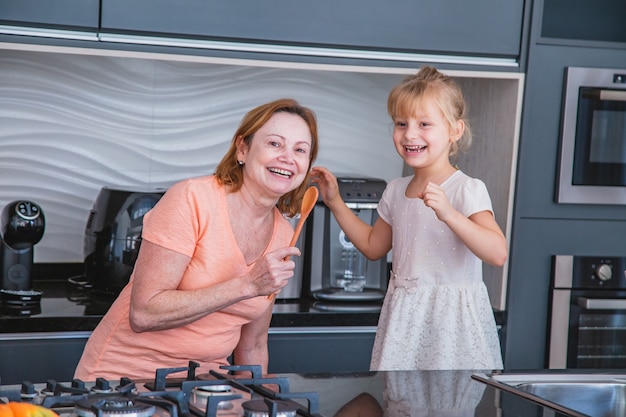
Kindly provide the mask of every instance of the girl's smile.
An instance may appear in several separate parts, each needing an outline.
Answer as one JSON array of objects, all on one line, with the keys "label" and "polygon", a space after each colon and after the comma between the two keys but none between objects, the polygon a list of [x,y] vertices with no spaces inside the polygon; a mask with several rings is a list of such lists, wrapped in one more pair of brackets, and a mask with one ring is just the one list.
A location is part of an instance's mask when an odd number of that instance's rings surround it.
[{"label": "girl's smile", "polygon": [[405,151],[408,153],[412,153],[412,152],[416,153],[420,153],[424,151],[425,150],[427,146],[423,145],[419,145],[421,146],[407,146],[405,147]]}]

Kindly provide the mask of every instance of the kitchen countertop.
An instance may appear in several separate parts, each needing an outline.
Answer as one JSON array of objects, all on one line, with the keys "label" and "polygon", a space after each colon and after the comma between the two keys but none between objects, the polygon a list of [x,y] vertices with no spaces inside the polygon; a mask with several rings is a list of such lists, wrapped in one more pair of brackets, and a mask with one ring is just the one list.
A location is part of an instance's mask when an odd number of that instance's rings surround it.
[{"label": "kitchen countertop", "polygon": [[[360,416],[381,417],[403,417],[410,416],[433,417],[533,417],[542,416],[565,417],[569,416],[532,401],[483,383],[472,378],[473,371],[462,371],[450,370],[445,371],[338,372],[311,374],[286,373],[271,375],[275,377],[288,379],[289,393],[317,393],[316,415],[327,417],[356,417]],[[19,392],[21,385],[1,385],[0,393]],[[35,382],[37,391],[45,384]],[[118,381],[110,381],[111,386],[115,386]],[[60,382],[66,386],[70,382]]]},{"label": "kitchen countertop", "polygon": [[[17,311],[7,314],[5,310],[0,316],[0,333],[91,331],[95,328],[114,300],[109,297],[95,296],[90,289],[71,283],[67,279],[33,280],[33,289],[43,292],[39,308],[28,309],[23,312]],[[271,327],[326,327],[349,326],[377,326],[379,305],[365,304],[359,309],[359,304],[351,305],[347,312],[345,306],[337,305],[338,311],[333,311],[326,305],[321,305],[313,299],[304,298],[295,300],[276,300]]]},{"label": "kitchen countertop", "polygon": [[[82,264],[33,264],[33,289],[43,292],[39,309],[25,315],[14,311],[10,314],[0,311],[0,333],[74,332],[90,332],[95,328],[112,303],[112,297],[95,296],[88,287],[81,285]],[[297,299],[277,299],[270,327],[276,329],[292,327],[360,327],[373,329],[377,324],[381,302],[352,302],[343,303],[323,302],[307,297]],[[504,312],[495,312],[496,322],[502,326],[504,317]]]},{"label": "kitchen countertop", "polygon": [[452,371],[406,371],[351,373],[308,374],[283,374],[289,378],[290,388],[293,392],[318,392],[320,405],[320,414],[329,417],[354,417],[365,415],[376,417],[388,416],[457,417],[532,417],[549,415],[559,417],[567,415],[472,379],[472,371]]}]

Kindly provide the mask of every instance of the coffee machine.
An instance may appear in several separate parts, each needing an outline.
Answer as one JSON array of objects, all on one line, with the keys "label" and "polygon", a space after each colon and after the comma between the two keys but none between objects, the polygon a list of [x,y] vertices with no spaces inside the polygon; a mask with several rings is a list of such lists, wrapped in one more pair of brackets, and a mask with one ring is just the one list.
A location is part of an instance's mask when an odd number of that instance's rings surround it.
[{"label": "coffee machine", "polygon": [[2,289],[12,291],[30,291],[32,284],[33,246],[40,241],[43,236],[45,227],[45,218],[40,206],[31,201],[19,200],[10,203],[4,207],[1,217],[2,236],[1,240],[2,248],[1,268],[2,272]]},{"label": "coffee machine", "polygon": [[42,292],[32,289],[33,246],[41,240],[44,234],[45,226],[44,214],[39,205],[31,201],[23,200],[10,202],[3,210],[0,219],[1,230],[0,241],[0,271],[2,271],[2,278],[0,292],[0,313],[7,315],[28,316],[41,313],[40,303]]},{"label": "coffee machine", "polygon": [[115,298],[129,281],[140,247],[144,215],[155,206],[166,191],[167,187],[151,187],[121,188],[110,186],[103,186],[100,191],[89,214],[85,230],[84,244],[85,268],[85,277],[92,286],[93,293],[104,297]]},{"label": "coffee machine", "polygon": [[[307,221],[307,241],[305,258],[307,262],[306,268],[309,274],[305,274],[306,279],[302,289],[315,299],[330,303],[378,302],[383,299],[386,291],[388,279],[387,257],[374,261],[368,260],[352,243],[341,228],[333,215],[320,198]],[[360,218],[367,223],[373,225],[378,217],[377,211],[378,203],[387,183],[383,180],[375,178],[344,176],[337,176],[339,191],[345,203]]]}]

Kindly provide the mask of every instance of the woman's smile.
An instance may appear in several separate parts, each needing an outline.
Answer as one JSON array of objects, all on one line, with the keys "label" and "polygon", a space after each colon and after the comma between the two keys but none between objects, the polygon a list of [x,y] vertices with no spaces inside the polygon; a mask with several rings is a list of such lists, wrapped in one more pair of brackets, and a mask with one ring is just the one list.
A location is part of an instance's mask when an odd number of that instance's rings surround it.
[{"label": "woman's smile", "polygon": [[291,177],[294,173],[291,171],[279,168],[268,168],[268,170],[274,174],[278,175],[285,178],[291,178]]}]

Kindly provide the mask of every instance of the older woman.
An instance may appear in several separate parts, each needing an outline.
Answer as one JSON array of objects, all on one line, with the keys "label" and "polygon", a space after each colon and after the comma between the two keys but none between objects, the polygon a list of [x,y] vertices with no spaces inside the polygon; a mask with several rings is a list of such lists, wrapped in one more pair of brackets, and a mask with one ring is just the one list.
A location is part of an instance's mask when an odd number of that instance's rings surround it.
[{"label": "older woman", "polygon": [[319,151],[315,113],[291,99],[282,99],[259,106],[246,114],[234,135],[230,148],[212,175],[185,180],[172,186],[144,219],[141,249],[131,279],[89,339],[75,373],[76,378],[93,381],[97,376],[112,379],[124,376],[137,379],[152,378],[156,368],[185,366],[190,359],[200,363],[199,373],[228,364],[227,359],[232,353],[235,365],[258,364],[266,373],[268,362],[267,335],[273,303],[267,296],[281,290],[293,275],[295,263],[284,258],[301,255],[298,248],[288,246],[293,230],[285,216],[296,215],[308,183],[309,170]]}]

